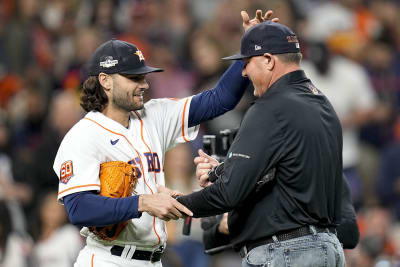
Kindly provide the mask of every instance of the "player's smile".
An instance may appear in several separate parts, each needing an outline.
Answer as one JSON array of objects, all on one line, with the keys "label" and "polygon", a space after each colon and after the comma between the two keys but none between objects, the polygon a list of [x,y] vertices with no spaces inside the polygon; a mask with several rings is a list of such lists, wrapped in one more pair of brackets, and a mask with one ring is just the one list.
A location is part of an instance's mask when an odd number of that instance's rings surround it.
[{"label": "player's smile", "polygon": [[143,100],[144,90],[142,90],[138,93],[135,93],[134,96],[135,97],[139,98],[142,102]]}]

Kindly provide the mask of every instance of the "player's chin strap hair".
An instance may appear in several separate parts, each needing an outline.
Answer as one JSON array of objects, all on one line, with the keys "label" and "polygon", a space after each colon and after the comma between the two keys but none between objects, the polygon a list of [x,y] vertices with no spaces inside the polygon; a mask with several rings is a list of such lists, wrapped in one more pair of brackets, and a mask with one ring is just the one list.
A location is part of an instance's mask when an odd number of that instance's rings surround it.
[{"label": "player's chin strap hair", "polygon": [[81,102],[80,104],[84,110],[88,112],[93,111],[97,111],[102,112],[106,106],[108,102],[108,98],[104,91],[104,90],[99,81],[97,76],[89,76],[83,84],[82,89],[81,98]]}]

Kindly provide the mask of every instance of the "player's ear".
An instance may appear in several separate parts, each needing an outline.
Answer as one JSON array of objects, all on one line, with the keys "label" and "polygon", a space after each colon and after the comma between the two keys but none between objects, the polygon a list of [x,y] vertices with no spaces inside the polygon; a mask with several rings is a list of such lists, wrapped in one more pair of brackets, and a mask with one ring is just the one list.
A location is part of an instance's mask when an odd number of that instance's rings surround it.
[{"label": "player's ear", "polygon": [[265,62],[264,60],[266,68],[270,71],[274,68],[275,64],[275,58],[270,54],[268,53],[266,53],[262,56],[264,56]]},{"label": "player's ear", "polygon": [[113,84],[113,80],[111,76],[107,74],[103,73],[100,73],[98,76],[98,78],[99,82],[104,89],[106,93],[112,89]]}]

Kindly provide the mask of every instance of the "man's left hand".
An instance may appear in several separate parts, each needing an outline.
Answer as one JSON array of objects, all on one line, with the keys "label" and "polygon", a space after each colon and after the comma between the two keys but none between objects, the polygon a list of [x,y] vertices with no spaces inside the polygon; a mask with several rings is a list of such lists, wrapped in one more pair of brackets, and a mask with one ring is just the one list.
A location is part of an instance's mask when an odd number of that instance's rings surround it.
[{"label": "man's left hand", "polygon": [[262,16],[262,12],[261,10],[257,10],[254,18],[250,20],[248,13],[245,11],[241,11],[241,14],[243,22],[243,27],[245,31],[246,31],[253,26],[254,26],[265,21],[270,20],[274,22],[279,22],[279,18],[271,18],[273,14],[273,12],[272,10],[268,10],[265,14],[266,15]]}]

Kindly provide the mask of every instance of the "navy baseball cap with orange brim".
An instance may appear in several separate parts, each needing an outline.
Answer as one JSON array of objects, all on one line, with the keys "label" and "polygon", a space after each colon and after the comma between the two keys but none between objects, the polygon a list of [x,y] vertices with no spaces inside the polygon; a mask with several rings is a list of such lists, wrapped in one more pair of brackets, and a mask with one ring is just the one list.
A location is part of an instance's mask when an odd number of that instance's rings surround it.
[{"label": "navy baseball cap with orange brim", "polygon": [[251,27],[243,36],[241,40],[241,46],[240,53],[232,56],[221,58],[224,60],[238,60],[263,55],[266,53],[275,54],[296,53],[300,52],[300,46],[297,37],[293,31],[285,25],[268,20]]},{"label": "navy baseball cap with orange brim", "polygon": [[88,74],[91,76],[95,76],[102,72],[108,74],[114,74],[116,73],[124,75],[137,75],[163,71],[162,69],[148,66],[145,63],[145,59],[141,51],[133,44],[119,40],[113,39],[104,43],[97,48],[91,58],[88,64]]}]

